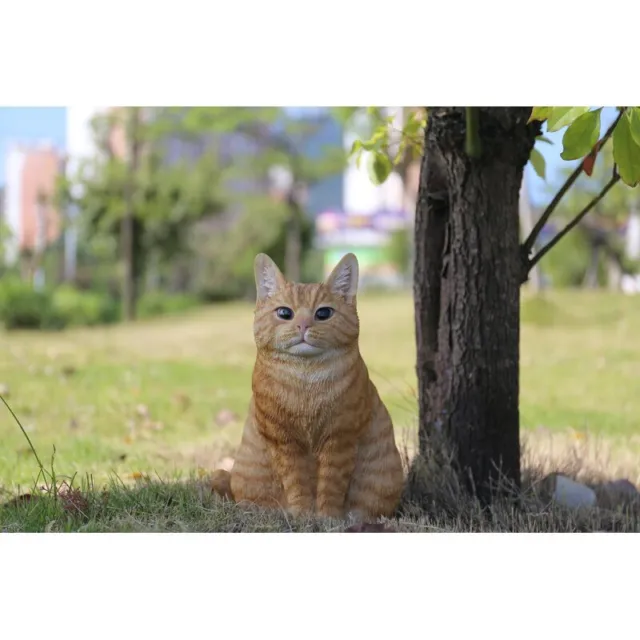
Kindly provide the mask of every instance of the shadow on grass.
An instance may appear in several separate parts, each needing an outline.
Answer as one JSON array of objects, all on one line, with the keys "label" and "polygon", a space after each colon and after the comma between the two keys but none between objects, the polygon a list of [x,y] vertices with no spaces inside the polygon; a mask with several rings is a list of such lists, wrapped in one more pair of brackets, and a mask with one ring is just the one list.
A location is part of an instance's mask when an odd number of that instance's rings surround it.
[{"label": "shadow on grass", "polygon": [[447,468],[414,458],[405,495],[397,518],[362,527],[349,522],[316,518],[293,518],[284,512],[236,504],[212,494],[207,478],[166,481],[142,477],[133,485],[126,485],[116,479],[99,491],[87,479],[78,488],[64,483],[55,490],[46,486],[7,500],[0,508],[0,531],[5,532],[229,532],[305,532],[309,533],[354,531],[385,532],[531,532],[640,532],[640,504],[637,500],[615,501],[606,507],[572,510],[565,509],[553,503],[549,496],[540,469],[533,466],[524,470],[522,488],[518,493],[497,498],[490,507],[485,507],[460,489],[454,474]]},{"label": "shadow on grass", "polygon": [[[131,486],[114,477],[106,487],[96,488],[90,476],[76,484],[76,476],[64,481],[55,469],[55,458],[51,459],[50,468],[45,467],[21,424],[4,399],[0,396],[25,436],[39,469],[31,492],[7,497],[0,506],[0,532],[335,532],[578,532],[640,532],[640,494],[629,496],[610,496],[603,489],[602,481],[610,478],[598,455],[593,455],[584,444],[567,446],[556,457],[538,446],[524,449],[522,485],[518,491],[507,491],[505,486],[488,508],[463,490],[446,454],[436,448],[421,457],[411,455],[416,447],[404,445],[404,459],[407,476],[406,490],[396,518],[379,523],[362,526],[349,522],[311,517],[294,519],[284,511],[262,509],[249,505],[234,504],[213,494],[207,478],[168,481],[142,476]],[[552,501],[548,481],[553,473],[561,473],[592,486],[598,495],[598,507],[573,510],[563,508]]]}]

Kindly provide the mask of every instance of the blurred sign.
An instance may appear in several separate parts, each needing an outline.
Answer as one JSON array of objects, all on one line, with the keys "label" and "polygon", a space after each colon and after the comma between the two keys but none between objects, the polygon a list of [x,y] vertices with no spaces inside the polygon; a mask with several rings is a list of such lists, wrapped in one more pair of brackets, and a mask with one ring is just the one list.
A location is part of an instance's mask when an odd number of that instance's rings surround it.
[{"label": "blurred sign", "polygon": [[316,219],[316,227],[319,232],[332,232],[337,230],[356,229],[368,229],[387,232],[406,227],[409,221],[409,216],[403,211],[381,211],[371,214],[349,213],[333,211],[327,211],[318,215]]}]

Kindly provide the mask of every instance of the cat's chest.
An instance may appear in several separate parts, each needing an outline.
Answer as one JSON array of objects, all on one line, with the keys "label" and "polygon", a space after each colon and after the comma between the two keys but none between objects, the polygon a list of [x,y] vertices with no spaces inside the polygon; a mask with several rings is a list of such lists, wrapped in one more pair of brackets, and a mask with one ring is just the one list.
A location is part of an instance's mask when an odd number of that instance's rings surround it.
[{"label": "cat's chest", "polygon": [[340,401],[333,392],[324,385],[309,385],[302,387],[298,387],[293,394],[288,394],[288,399],[290,412],[286,412],[292,423],[285,427],[299,431],[308,439],[309,445],[313,448],[333,426],[340,418]]}]

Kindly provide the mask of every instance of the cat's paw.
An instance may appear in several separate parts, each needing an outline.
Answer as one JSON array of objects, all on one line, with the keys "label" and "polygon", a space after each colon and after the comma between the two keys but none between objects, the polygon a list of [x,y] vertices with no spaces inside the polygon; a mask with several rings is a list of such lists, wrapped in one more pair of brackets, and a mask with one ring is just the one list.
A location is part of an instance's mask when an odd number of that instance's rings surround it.
[{"label": "cat's paw", "polygon": [[290,516],[295,517],[302,517],[309,516],[313,514],[313,507],[309,505],[289,505],[286,509],[286,511]]},{"label": "cat's paw", "polygon": [[327,506],[317,509],[317,516],[322,518],[337,519],[344,519],[344,509],[337,507],[325,507]]}]

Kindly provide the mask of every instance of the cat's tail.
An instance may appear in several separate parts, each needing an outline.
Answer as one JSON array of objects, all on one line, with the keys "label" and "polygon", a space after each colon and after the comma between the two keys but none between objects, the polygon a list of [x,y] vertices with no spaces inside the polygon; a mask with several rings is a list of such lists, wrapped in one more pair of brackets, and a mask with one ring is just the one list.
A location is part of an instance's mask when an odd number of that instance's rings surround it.
[{"label": "cat's tail", "polygon": [[222,497],[230,500],[234,500],[231,488],[231,476],[229,471],[222,469],[216,469],[211,476],[210,483],[212,491]]}]

